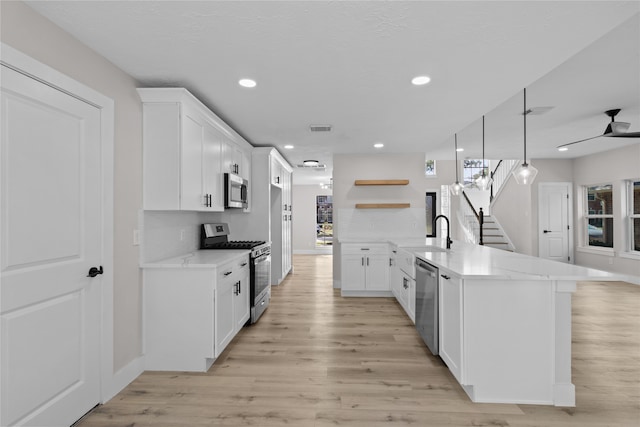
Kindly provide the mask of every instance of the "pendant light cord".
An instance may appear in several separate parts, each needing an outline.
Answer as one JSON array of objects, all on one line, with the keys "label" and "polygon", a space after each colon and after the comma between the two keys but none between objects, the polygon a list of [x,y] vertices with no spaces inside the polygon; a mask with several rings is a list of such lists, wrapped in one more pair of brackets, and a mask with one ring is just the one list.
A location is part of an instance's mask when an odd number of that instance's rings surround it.
[{"label": "pendant light cord", "polygon": [[458,172],[457,153],[457,134],[454,134],[455,146],[455,160],[456,178],[456,182],[458,182]]},{"label": "pendant light cord", "polygon": [[526,128],[526,119],[527,115],[526,102],[526,88],[524,88],[524,97],[523,95],[524,103],[523,115],[524,123],[524,160],[523,164],[525,165],[527,164],[526,157],[526,137],[527,133]]},{"label": "pendant light cord", "polygon": [[484,178],[485,174],[485,117],[483,114],[482,121],[482,175]]}]

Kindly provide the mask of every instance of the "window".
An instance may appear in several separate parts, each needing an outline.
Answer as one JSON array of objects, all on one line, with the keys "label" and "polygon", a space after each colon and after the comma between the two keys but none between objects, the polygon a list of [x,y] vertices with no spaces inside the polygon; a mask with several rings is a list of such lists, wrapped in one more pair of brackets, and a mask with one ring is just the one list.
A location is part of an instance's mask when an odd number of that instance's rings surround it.
[{"label": "window", "polygon": [[332,246],[332,216],[333,212],[332,199],[332,195],[322,195],[316,197],[316,246]]},{"label": "window", "polygon": [[433,222],[436,216],[437,207],[436,202],[436,192],[427,192],[425,201],[426,203],[426,237],[436,237],[436,231],[433,226]]},{"label": "window", "polygon": [[429,159],[425,161],[425,176],[428,177],[436,177],[436,162],[437,161]]},{"label": "window", "polygon": [[464,185],[474,184],[476,179],[481,175],[484,169],[486,176],[490,175],[489,166],[489,161],[480,159],[465,159],[463,162],[463,173]]},{"label": "window", "polygon": [[585,196],[586,202],[585,219],[586,233],[588,246],[609,248],[613,248],[613,187],[610,183],[605,185],[591,186],[585,188]]},{"label": "window", "polygon": [[629,251],[640,251],[640,180],[632,180],[627,182],[628,205],[628,219],[629,223],[628,227],[629,233]]}]

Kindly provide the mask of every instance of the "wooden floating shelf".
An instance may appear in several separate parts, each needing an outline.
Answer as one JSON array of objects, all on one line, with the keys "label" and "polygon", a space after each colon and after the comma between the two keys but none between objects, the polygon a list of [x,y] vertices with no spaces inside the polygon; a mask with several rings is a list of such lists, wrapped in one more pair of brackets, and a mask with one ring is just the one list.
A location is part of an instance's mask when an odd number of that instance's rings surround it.
[{"label": "wooden floating shelf", "polygon": [[376,185],[408,185],[410,180],[406,179],[401,179],[399,180],[355,180],[355,186]]},{"label": "wooden floating shelf", "polygon": [[359,203],[355,205],[356,209],[380,209],[401,208],[410,208],[410,203]]}]

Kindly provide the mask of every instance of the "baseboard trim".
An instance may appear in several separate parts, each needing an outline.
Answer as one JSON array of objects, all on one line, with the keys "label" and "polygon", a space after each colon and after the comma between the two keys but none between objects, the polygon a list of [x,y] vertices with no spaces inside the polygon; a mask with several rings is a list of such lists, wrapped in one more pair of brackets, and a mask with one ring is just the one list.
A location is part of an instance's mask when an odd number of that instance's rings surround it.
[{"label": "baseboard trim", "polygon": [[115,396],[138,377],[142,373],[144,372],[144,356],[140,356],[132,361],[113,375],[110,386],[107,389],[107,395],[103,396],[102,403],[106,403]]}]

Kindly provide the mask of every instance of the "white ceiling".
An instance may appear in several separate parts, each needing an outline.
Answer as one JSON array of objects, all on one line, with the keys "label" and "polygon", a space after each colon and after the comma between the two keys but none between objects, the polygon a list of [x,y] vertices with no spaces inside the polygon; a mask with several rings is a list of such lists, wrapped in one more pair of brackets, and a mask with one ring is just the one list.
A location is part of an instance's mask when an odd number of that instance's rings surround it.
[{"label": "white ceiling", "polygon": [[[623,108],[617,120],[631,122],[630,131],[640,131],[640,1],[499,1],[28,1],[29,5],[137,79],[141,86],[184,86],[254,145],[275,145],[293,165],[312,158],[328,165],[326,172],[295,171],[295,183],[329,182],[333,153],[426,152],[433,159],[453,159],[453,133],[458,133],[458,145],[465,148],[464,157],[481,157],[481,115],[486,114],[486,158],[522,158],[522,88],[527,87],[527,107],[554,106],[547,114],[527,117],[527,158],[570,158],[632,143],[640,143],[640,139],[601,138],[575,146],[569,152],[559,153],[555,146],[602,133],[609,119],[602,113],[609,108]],[[410,84],[412,76],[428,74],[433,82],[420,88]],[[332,124],[333,132],[319,134],[308,131],[311,124]],[[236,82],[245,76],[257,80],[257,88],[241,88]],[[382,150],[372,148],[377,141],[386,144]],[[293,150],[284,150],[285,143],[295,145]]]}]

